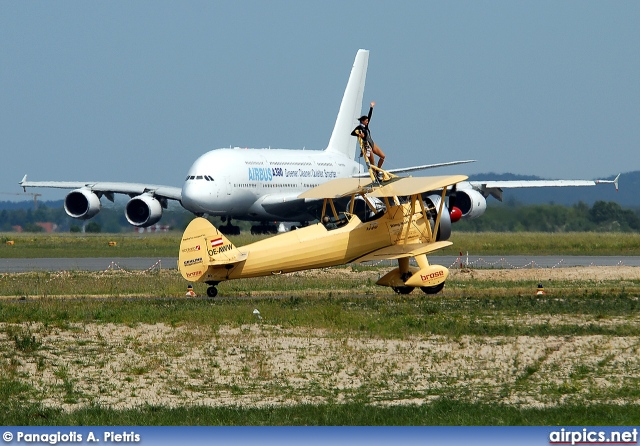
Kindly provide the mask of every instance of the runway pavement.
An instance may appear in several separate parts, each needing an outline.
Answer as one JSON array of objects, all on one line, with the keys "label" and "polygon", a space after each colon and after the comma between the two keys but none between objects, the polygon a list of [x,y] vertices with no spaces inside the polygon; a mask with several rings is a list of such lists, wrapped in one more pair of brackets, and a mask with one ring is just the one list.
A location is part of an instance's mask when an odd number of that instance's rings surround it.
[{"label": "runway pavement", "polygon": [[168,269],[177,269],[177,258],[151,258],[135,257],[133,258],[62,258],[0,259],[0,273],[7,273],[25,272],[36,271],[103,271],[109,269],[142,270],[155,268]]},{"label": "runway pavement", "polygon": [[[429,256],[430,262],[439,264],[449,267],[464,265],[477,268],[506,268],[537,267],[542,268],[584,266],[640,266],[640,256],[468,256],[461,257],[447,256]],[[109,269],[142,270],[157,268],[164,269],[177,269],[177,258],[173,257],[153,258],[146,258],[136,257],[134,258],[48,258],[20,259],[0,259],[0,273],[11,273],[37,271],[103,271]],[[384,265],[396,265],[395,261],[385,261]]]}]

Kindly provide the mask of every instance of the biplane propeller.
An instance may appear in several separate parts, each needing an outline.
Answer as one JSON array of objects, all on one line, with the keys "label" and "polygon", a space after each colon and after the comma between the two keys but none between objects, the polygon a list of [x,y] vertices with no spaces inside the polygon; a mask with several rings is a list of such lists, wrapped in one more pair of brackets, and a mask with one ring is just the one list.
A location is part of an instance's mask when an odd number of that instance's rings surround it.
[{"label": "biplane propeller", "polygon": [[[397,260],[399,266],[378,280],[376,284],[390,287],[399,293],[406,294],[418,287],[427,294],[437,293],[443,288],[448,275],[448,268],[438,265],[431,265],[427,259],[427,254],[451,245],[449,241],[451,218],[445,203],[448,188],[468,178],[463,175],[424,177],[396,177],[385,172],[381,181],[371,168],[371,181],[361,178],[342,178],[324,183],[299,195],[302,200],[323,200],[321,217],[318,223],[274,236],[245,246],[237,247],[206,219],[198,217],[189,224],[182,237],[178,262],[178,269],[187,281],[208,283],[207,295],[214,298],[217,294],[217,284],[227,280],[284,274],[296,271],[386,259]],[[347,208],[342,212],[335,203],[347,197],[351,197]],[[364,202],[367,206],[354,207],[357,201]],[[418,267],[410,265],[410,259],[414,259]]]}]

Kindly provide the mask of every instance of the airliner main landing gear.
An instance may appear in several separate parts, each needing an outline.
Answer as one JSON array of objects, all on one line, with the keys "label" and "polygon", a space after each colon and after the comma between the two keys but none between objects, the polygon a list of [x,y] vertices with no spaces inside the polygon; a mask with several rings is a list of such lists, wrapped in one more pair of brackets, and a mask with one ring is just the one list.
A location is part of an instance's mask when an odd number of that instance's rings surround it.
[{"label": "airliner main landing gear", "polygon": [[226,221],[226,225],[223,225],[218,228],[221,233],[225,235],[239,235],[240,233],[240,227],[232,224],[231,221],[232,218],[230,216],[228,217],[222,217],[222,221]]},{"label": "airliner main landing gear", "polygon": [[258,225],[253,225],[251,228],[251,234],[253,235],[270,234],[276,234],[278,231],[278,227],[274,224],[262,223]]}]

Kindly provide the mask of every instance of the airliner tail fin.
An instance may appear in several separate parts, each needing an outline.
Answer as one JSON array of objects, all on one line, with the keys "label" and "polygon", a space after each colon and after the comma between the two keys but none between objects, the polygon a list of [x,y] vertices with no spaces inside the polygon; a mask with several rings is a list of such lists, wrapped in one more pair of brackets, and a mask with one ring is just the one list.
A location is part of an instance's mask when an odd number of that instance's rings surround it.
[{"label": "airliner tail fin", "polygon": [[326,150],[341,153],[350,159],[354,159],[356,151],[356,137],[351,136],[351,132],[357,124],[357,119],[360,115],[361,111],[367,70],[368,65],[369,51],[360,49],[356,55],[347,86],[345,90],[338,114],[332,134]]}]

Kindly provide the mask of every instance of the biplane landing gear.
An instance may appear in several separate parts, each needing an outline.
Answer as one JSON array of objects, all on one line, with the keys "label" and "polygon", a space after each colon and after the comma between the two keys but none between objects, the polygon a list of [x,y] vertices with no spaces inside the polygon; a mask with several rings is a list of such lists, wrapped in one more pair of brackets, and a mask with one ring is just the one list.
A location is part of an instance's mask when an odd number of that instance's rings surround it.
[{"label": "biplane landing gear", "polygon": [[403,294],[403,295],[411,293],[414,289],[414,287],[408,286],[400,286],[391,288],[398,294]]},{"label": "biplane landing gear", "polygon": [[[403,294],[403,295],[411,293],[414,289],[416,287],[404,285],[406,286],[396,286],[391,288],[398,294]],[[402,273],[400,277],[403,282],[407,281],[412,275],[412,271],[408,271],[403,273]],[[405,267],[408,267],[408,261],[407,264]]]},{"label": "biplane landing gear", "polygon": [[428,287],[420,287],[420,288],[424,293],[429,294],[436,294],[440,292],[444,288],[445,282],[441,282],[443,283],[434,286]]},{"label": "biplane landing gear", "polygon": [[207,288],[207,296],[213,298],[214,298],[217,296],[218,292],[217,288],[215,286],[211,286]]}]

